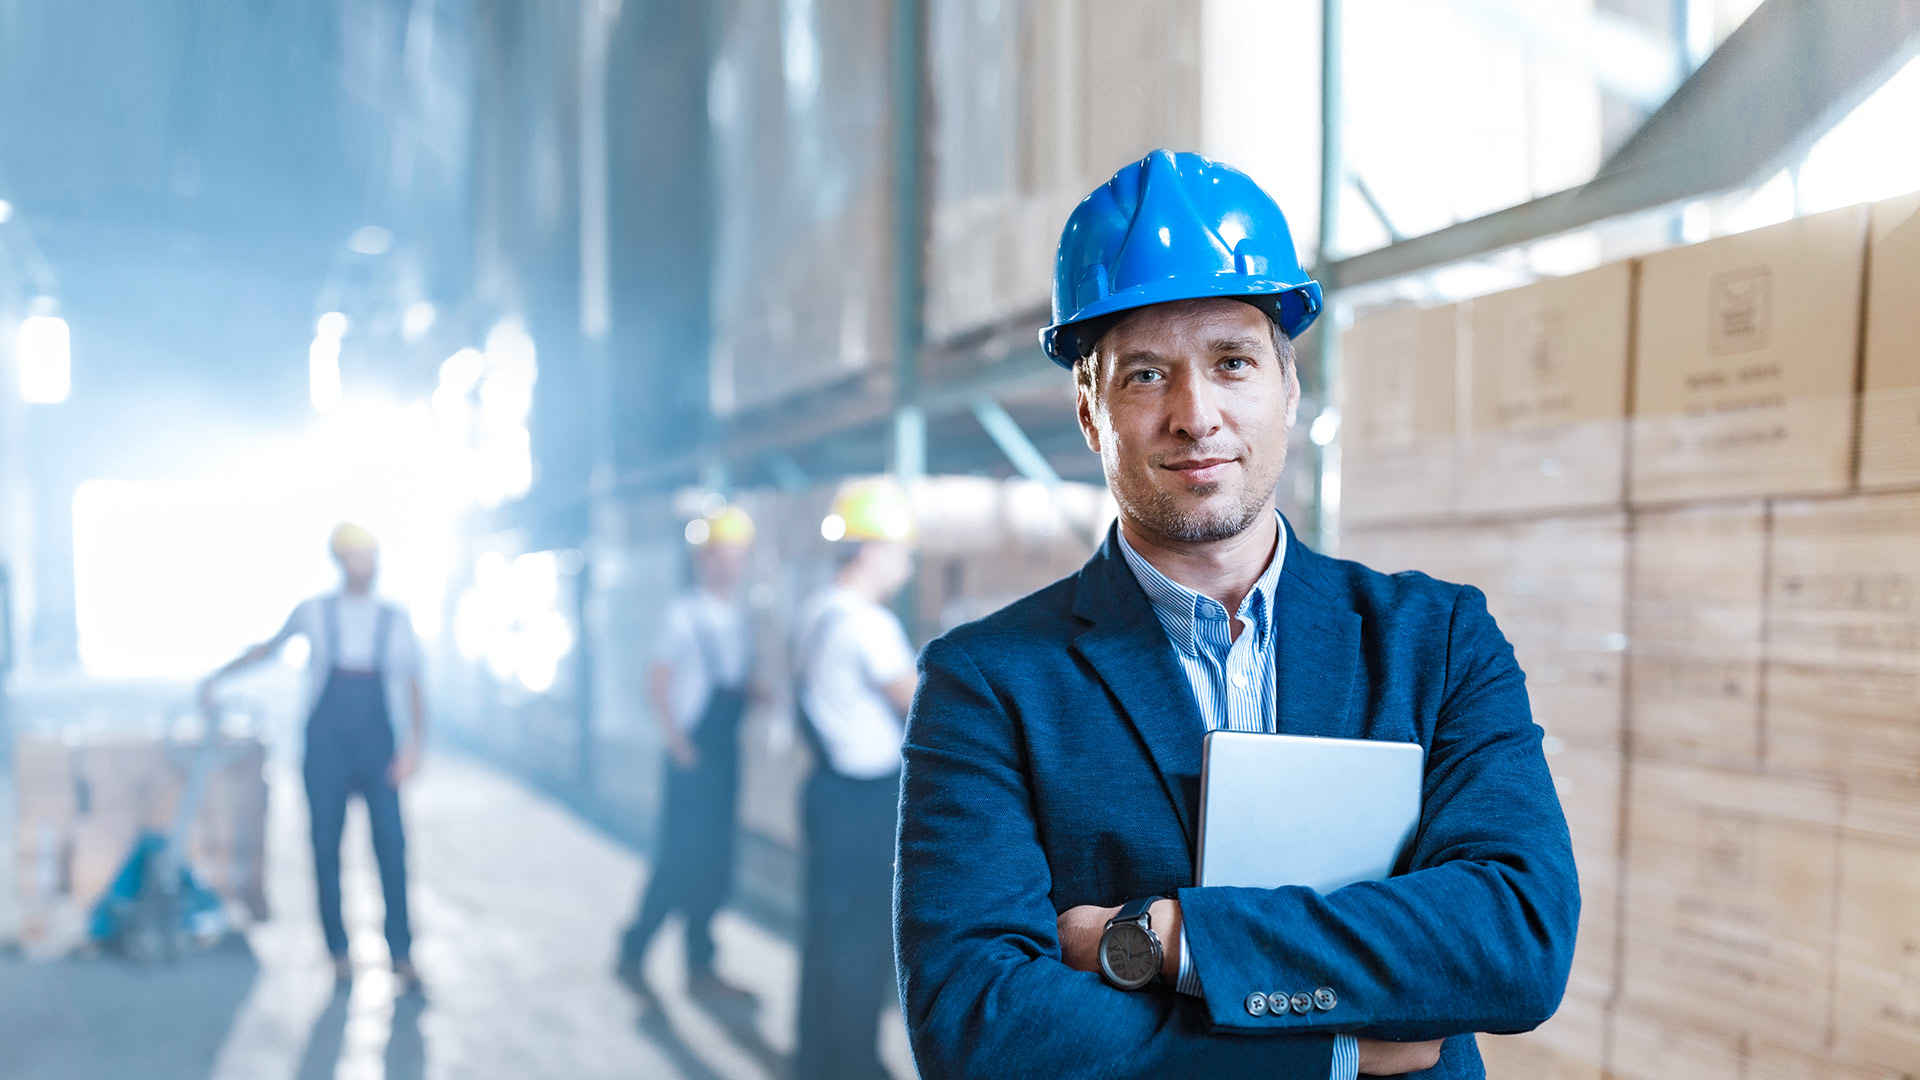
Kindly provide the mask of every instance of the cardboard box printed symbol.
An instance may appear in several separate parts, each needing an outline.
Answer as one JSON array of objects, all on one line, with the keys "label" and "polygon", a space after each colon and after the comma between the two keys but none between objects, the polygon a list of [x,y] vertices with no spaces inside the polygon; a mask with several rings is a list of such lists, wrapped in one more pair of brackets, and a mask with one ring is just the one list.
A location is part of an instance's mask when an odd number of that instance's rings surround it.
[{"label": "cardboard box printed symbol", "polygon": [[1711,282],[1711,314],[1710,343],[1714,352],[1723,354],[1758,350],[1767,347],[1771,313],[1771,274],[1767,267],[1755,267],[1716,275]]},{"label": "cardboard box printed symbol", "polygon": [[1519,321],[1517,328],[1520,341],[1508,360],[1518,368],[1509,370],[1509,385],[1525,385],[1527,381],[1544,382],[1558,379],[1565,371],[1567,324],[1565,313],[1558,310],[1543,310]]},{"label": "cardboard box printed symbol", "polygon": [[1750,814],[1708,809],[1701,812],[1699,835],[1699,870],[1702,884],[1725,887],[1745,887],[1753,884],[1759,824],[1757,818]]}]

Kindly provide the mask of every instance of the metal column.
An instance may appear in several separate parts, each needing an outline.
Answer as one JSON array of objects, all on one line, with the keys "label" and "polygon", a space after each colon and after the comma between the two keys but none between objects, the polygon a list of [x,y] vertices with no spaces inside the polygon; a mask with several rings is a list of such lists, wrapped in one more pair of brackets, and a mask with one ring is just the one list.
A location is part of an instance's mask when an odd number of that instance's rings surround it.
[{"label": "metal column", "polygon": [[[1321,413],[1334,408],[1340,375],[1339,323],[1335,315],[1338,282],[1328,274],[1337,252],[1341,195],[1346,171],[1343,144],[1343,123],[1342,0],[1322,0],[1321,145],[1321,184],[1316,261],[1325,289],[1323,312],[1318,321],[1318,385]],[[1317,457],[1318,476],[1310,527],[1317,549],[1329,552],[1338,535],[1339,442],[1320,447]]]}]

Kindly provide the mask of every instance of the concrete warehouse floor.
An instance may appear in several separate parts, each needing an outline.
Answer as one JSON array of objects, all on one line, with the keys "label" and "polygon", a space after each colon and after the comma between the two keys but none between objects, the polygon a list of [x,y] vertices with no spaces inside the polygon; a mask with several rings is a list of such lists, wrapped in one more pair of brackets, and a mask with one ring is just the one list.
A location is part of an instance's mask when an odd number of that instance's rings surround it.
[{"label": "concrete warehouse floor", "polygon": [[[698,1005],[685,995],[680,937],[671,921],[647,958],[650,977],[663,994],[664,1012],[644,1018],[608,972],[615,936],[629,915],[644,872],[643,862],[527,788],[467,758],[440,756],[408,787],[407,802],[417,960],[427,982],[426,1001],[395,1000],[380,933],[378,880],[359,808],[349,819],[343,892],[360,972],[348,994],[334,995],[314,910],[304,808],[297,776],[282,768],[274,779],[270,820],[268,890],[275,917],[226,946],[173,964],[140,969],[112,959],[0,960],[0,1052],[9,1080],[138,1076],[152,1080],[368,1080],[651,1077],[697,1080],[769,1080],[783,1076],[793,1047],[797,956],[792,944],[727,911],[716,923],[721,973],[760,996],[758,1006],[730,1012]],[[883,1054],[897,1076],[913,1075],[897,1013],[883,1034]]]}]

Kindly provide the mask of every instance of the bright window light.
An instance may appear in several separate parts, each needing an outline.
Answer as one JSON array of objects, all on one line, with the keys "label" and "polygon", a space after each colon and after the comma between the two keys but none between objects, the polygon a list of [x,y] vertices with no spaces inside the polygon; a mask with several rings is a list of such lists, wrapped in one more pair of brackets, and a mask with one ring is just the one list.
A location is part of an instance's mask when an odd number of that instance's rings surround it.
[{"label": "bright window light", "polygon": [[69,329],[65,320],[55,316],[41,315],[27,318],[20,325],[17,340],[20,392],[25,402],[37,404],[58,404],[68,399],[71,388],[71,361]]},{"label": "bright window light", "polygon": [[429,301],[416,301],[408,306],[403,315],[401,332],[403,340],[410,344],[420,342],[431,329],[437,319],[437,308]]},{"label": "bright window light", "polygon": [[314,338],[309,350],[309,377],[310,399],[314,410],[324,413],[329,412],[339,405],[341,396],[341,377],[339,363],[340,343],[338,338],[323,335]]},{"label": "bright window light", "polygon": [[1804,212],[1815,213],[1856,203],[1875,201],[1920,189],[1920,141],[1912,137],[1920,112],[1920,58],[1911,61],[1815,143],[1800,170],[1801,201]]},{"label": "bright window light", "polygon": [[374,256],[385,254],[391,248],[393,241],[392,233],[386,228],[376,225],[367,225],[356,230],[350,238],[349,245],[356,253]]},{"label": "bright window light", "polygon": [[1328,408],[1315,417],[1309,426],[1309,439],[1315,445],[1325,447],[1332,443],[1338,435],[1340,420],[1338,409]]},{"label": "bright window light", "polygon": [[330,586],[334,578],[323,543],[335,519],[329,507],[315,503],[308,494],[222,484],[94,481],[81,484],[73,501],[75,598],[80,658],[90,674],[103,677],[182,677],[205,673],[278,630],[295,602]]},{"label": "bright window light", "polygon": [[315,336],[331,338],[337,340],[343,338],[349,327],[349,320],[345,314],[337,311],[329,311],[320,316],[316,321]]}]

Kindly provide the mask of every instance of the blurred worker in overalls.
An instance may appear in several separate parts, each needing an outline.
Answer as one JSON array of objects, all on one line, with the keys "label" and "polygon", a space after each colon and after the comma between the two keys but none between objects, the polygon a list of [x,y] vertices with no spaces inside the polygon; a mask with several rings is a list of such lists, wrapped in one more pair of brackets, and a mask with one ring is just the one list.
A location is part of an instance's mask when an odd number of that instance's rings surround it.
[{"label": "blurred worker in overalls", "polygon": [[711,921],[729,891],[733,864],[740,763],[739,731],[749,700],[752,630],[739,594],[754,536],[753,521],[743,509],[730,507],[690,523],[687,530],[695,584],[667,607],[661,648],[649,671],[649,700],[666,748],[665,791],[651,872],[635,919],[622,936],[615,974],[649,1006],[655,999],[642,974],[646,947],[668,914],[677,911],[684,919],[689,992],[707,998],[744,999],[747,993],[724,982],[715,972]]},{"label": "blurred worker in overalls", "polygon": [[796,1080],[885,1077],[877,1048],[881,1009],[897,1007],[890,919],[901,746],[915,684],[915,652],[898,617],[887,606],[911,578],[917,527],[909,496],[889,479],[853,481],[839,493],[821,533],[836,544],[840,566],[833,582],[802,605],[794,631],[795,667],[800,725],[814,752],[814,768],[804,790],[804,910]]},{"label": "blurred worker in overalls", "polygon": [[[353,974],[341,909],[340,854],[347,804],[356,793],[364,800],[384,894],[386,939],[392,967],[403,993],[419,990],[419,977],[411,959],[404,840],[398,788],[418,767],[424,731],[424,706],[419,671],[419,648],[409,614],[399,605],[374,598],[372,588],[378,567],[379,542],[367,528],[348,522],[334,528],[330,549],[344,576],[341,591],[301,601],[274,638],[255,646],[202,682],[201,706],[211,715],[216,684],[227,676],[270,658],[295,634],[308,640],[306,748],[303,773],[309,808],[320,919],[338,983],[345,984]],[[397,746],[388,693],[396,686],[403,689],[408,720],[407,739]]]}]

